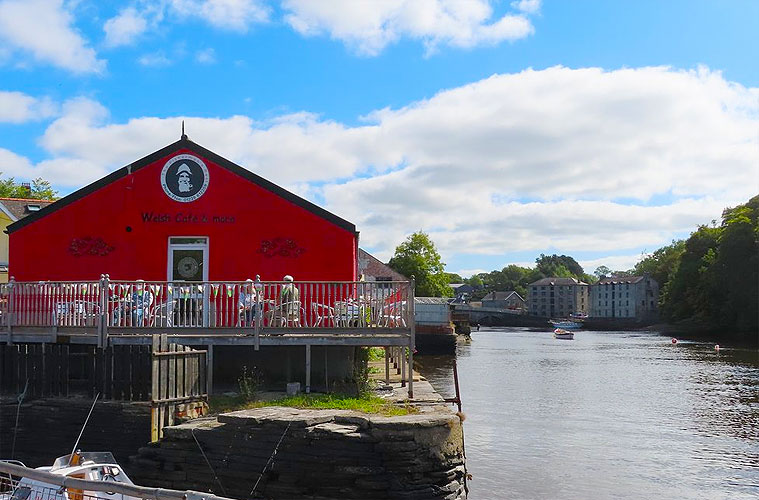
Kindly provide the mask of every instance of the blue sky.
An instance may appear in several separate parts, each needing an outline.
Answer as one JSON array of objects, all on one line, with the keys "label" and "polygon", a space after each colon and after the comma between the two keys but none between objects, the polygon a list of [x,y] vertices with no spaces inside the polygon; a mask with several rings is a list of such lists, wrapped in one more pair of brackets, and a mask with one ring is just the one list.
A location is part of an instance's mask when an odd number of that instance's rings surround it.
[{"label": "blue sky", "polygon": [[421,0],[355,1],[177,0],[118,2],[39,0],[0,0],[0,170],[21,180],[43,175],[65,194],[178,138],[178,122],[184,118],[191,139],[357,223],[363,246],[385,259],[409,232],[424,228],[438,244],[450,271],[468,273],[533,261],[539,253],[566,253],[575,256],[590,272],[601,263],[613,269],[631,267],[643,251],[650,251],[719,216],[721,209],[759,193],[759,68],[755,56],[759,2],[749,1],[555,1]]}]

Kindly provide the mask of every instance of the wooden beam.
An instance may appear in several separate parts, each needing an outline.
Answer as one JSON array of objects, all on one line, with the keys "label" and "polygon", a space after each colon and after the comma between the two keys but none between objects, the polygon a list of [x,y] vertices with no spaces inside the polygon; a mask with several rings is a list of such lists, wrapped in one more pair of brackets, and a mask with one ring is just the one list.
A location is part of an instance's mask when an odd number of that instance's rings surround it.
[{"label": "wooden beam", "polygon": [[207,360],[207,374],[206,378],[207,384],[207,392],[209,396],[213,393],[213,383],[214,361],[214,345],[210,343],[207,347],[206,362]]},{"label": "wooden beam", "polygon": [[311,388],[311,345],[306,343],[305,348],[305,371],[306,369],[305,378],[305,392],[309,395]]}]

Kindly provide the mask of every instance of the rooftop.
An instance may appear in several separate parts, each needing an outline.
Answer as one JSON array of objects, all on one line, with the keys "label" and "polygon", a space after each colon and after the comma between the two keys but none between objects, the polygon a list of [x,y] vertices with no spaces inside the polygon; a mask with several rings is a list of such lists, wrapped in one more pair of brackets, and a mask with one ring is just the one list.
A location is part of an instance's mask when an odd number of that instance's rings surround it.
[{"label": "rooftop", "polygon": [[536,281],[530,284],[530,286],[549,286],[561,285],[587,285],[587,283],[581,282],[574,278],[547,277]]},{"label": "rooftop", "polygon": [[0,209],[8,215],[14,222],[34,213],[54,202],[54,200],[26,199],[20,198],[12,198],[0,197]]}]

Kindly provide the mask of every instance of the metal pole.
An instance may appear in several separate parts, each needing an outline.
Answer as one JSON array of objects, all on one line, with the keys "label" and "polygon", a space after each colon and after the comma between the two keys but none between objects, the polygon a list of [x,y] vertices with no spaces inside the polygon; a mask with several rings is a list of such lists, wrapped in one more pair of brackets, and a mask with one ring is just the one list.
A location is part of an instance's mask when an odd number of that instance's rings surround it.
[{"label": "metal pole", "polygon": [[410,300],[409,319],[411,328],[408,359],[409,369],[408,380],[408,390],[409,398],[413,400],[413,355],[415,347],[415,277],[412,275],[410,286]]}]

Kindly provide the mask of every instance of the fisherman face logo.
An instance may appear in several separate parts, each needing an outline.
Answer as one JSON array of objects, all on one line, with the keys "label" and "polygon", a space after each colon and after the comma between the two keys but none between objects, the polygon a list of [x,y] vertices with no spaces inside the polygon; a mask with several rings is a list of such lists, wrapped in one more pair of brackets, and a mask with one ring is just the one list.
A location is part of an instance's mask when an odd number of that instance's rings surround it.
[{"label": "fisherman face logo", "polygon": [[176,201],[183,202],[191,202],[201,197],[205,192],[208,186],[209,180],[209,175],[207,167],[202,160],[195,156],[187,154],[181,154],[170,159],[164,166],[161,173],[161,182],[163,189],[167,196]]}]

